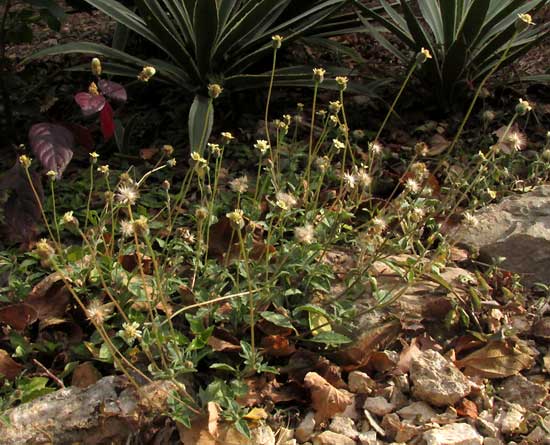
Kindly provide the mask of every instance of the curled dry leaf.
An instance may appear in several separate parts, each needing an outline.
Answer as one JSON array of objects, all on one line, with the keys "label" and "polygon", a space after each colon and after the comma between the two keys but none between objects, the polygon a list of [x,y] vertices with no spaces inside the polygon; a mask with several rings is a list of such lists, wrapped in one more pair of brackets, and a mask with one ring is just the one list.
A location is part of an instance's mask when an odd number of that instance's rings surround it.
[{"label": "curled dry leaf", "polygon": [[305,377],[304,381],[305,385],[311,392],[312,406],[315,411],[315,418],[317,424],[325,421],[344,411],[353,401],[353,395],[336,388],[318,374],[314,372],[309,372]]},{"label": "curled dry leaf", "polygon": [[296,352],[295,346],[291,344],[288,338],[280,335],[270,335],[262,338],[261,345],[263,349],[263,353],[268,356],[279,357],[285,357],[291,355]]},{"label": "curled dry leaf", "polygon": [[8,379],[8,380],[12,380],[16,378],[21,372],[23,368],[22,365],[14,361],[6,351],[0,348],[0,375]]},{"label": "curled dry leaf", "polygon": [[32,126],[29,131],[29,141],[33,152],[37,157],[46,171],[55,171],[59,179],[72,158],[73,154],[74,138],[72,133],[66,128],[60,125],[48,123],[40,123]]},{"label": "curled dry leaf", "polygon": [[35,322],[38,318],[38,312],[31,306],[24,303],[18,303],[0,308],[0,323],[3,323],[18,331],[22,331],[28,326]]},{"label": "curled dry leaf", "polygon": [[476,404],[472,401],[468,399],[463,399],[460,403],[456,408],[458,415],[462,417],[468,417],[472,419],[478,419],[478,409]]},{"label": "curled dry leaf", "polygon": [[502,378],[511,376],[517,374],[524,369],[528,369],[533,366],[535,353],[524,341],[520,340],[506,339],[508,340],[494,340],[489,342],[482,348],[457,361],[456,364],[458,368],[465,368],[464,373],[469,376],[475,376],[483,378]]}]

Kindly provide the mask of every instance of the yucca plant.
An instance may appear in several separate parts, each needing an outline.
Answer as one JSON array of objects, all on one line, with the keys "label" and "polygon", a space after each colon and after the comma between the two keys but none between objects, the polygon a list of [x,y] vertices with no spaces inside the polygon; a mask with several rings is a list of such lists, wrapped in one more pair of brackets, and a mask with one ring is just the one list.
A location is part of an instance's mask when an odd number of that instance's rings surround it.
[{"label": "yucca plant", "polygon": [[[412,1],[399,0],[399,8],[394,8],[385,0],[379,0],[384,12],[380,13],[366,6],[360,1],[354,0],[365,27],[377,40],[381,45],[406,64],[411,62],[410,54],[391,42],[368,18],[375,21],[407,47],[415,53],[424,48],[428,49],[433,56],[425,65],[421,73],[426,84],[436,93],[439,104],[447,108],[464,94],[468,86],[479,82],[498,62],[510,43],[508,55],[499,68],[512,62],[522,55],[548,35],[548,24],[531,26],[520,32],[515,28],[519,14],[534,13],[549,2],[546,0],[418,0],[414,2],[418,8],[413,9]],[[414,9],[420,11],[419,16],[415,15]]]},{"label": "yucca plant", "polygon": [[[263,74],[253,66],[273,51],[271,36],[282,35],[286,43],[306,35],[350,0],[210,0],[135,0],[136,12],[116,0],[85,0],[121,25],[140,36],[158,48],[161,54],[155,58],[144,60],[117,49],[95,43],[81,42],[56,46],[36,53],[33,57],[71,53],[86,53],[102,56],[112,62],[104,64],[104,72],[135,77],[136,66],[153,65],[156,69],[158,78],[196,95],[190,116],[191,145],[197,149],[198,139],[204,140],[203,125],[207,123],[206,130],[211,126],[212,108],[207,93],[207,84],[218,83],[225,89],[234,90],[263,87],[271,81],[271,73]],[[296,67],[276,71],[274,81],[286,84],[311,78],[311,69],[306,70]],[[324,35],[336,32],[334,27],[322,30]],[[349,16],[341,23],[349,26]]]}]

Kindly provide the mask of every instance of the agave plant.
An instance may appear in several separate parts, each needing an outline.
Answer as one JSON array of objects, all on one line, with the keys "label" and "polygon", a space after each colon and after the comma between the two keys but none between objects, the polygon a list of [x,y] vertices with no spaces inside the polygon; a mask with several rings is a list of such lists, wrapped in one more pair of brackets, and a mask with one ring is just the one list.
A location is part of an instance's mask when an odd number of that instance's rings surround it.
[{"label": "agave plant", "polygon": [[[71,53],[85,53],[103,56],[111,62],[104,64],[104,72],[135,77],[136,66],[153,65],[156,69],[158,78],[196,95],[190,114],[190,132],[192,148],[199,148],[200,143],[197,139],[204,139],[203,123],[211,127],[212,109],[207,94],[207,84],[217,83],[230,90],[238,90],[263,87],[270,78],[269,73],[254,72],[254,65],[273,51],[271,37],[277,34],[283,36],[286,43],[308,34],[350,0],[135,0],[136,10],[130,9],[117,0],[85,0],[121,25],[156,46],[162,55],[155,59],[143,60],[118,49],[94,43],[82,42],[56,46],[36,53],[33,57]],[[304,80],[311,77],[311,72],[296,67],[278,71],[275,80],[282,83]],[[337,23],[323,29],[323,36],[334,34],[339,27]],[[347,15],[339,24],[348,28],[352,22]]]},{"label": "agave plant", "polygon": [[381,45],[405,63],[410,63],[411,56],[389,41],[380,30],[365,18],[373,19],[407,47],[415,53],[424,48],[428,49],[433,56],[424,66],[422,71],[423,79],[436,92],[439,103],[447,107],[465,92],[467,86],[480,81],[498,62],[512,39],[508,54],[501,66],[511,63],[544,38],[548,33],[548,24],[534,26],[517,33],[516,23],[520,14],[533,13],[549,2],[546,0],[415,0],[421,15],[416,17],[410,1],[399,0],[399,10],[393,7],[385,0],[379,0],[385,13],[380,13],[363,5],[359,0],[354,0],[366,29],[374,36]]}]

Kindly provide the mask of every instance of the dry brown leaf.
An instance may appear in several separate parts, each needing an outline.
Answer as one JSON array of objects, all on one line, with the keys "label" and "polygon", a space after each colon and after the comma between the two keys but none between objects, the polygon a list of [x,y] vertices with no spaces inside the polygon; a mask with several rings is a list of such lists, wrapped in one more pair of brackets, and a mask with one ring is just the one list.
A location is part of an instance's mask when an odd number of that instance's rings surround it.
[{"label": "dry brown leaf", "polygon": [[180,442],[184,445],[190,444],[197,445],[218,445],[219,442],[212,436],[208,430],[208,419],[204,415],[192,422],[191,428],[186,428],[185,426],[178,422],[176,424],[180,439]]},{"label": "dry brown leaf", "polygon": [[428,152],[429,156],[435,156],[439,155],[445,151],[450,146],[450,142],[445,137],[440,134],[434,134],[429,140],[429,145],[430,147]]},{"label": "dry brown leaf", "polygon": [[243,416],[243,418],[253,422],[258,422],[258,421],[267,419],[268,415],[266,411],[262,408],[254,407],[256,408],[251,409],[247,414]]},{"label": "dry brown leaf", "polygon": [[296,352],[295,346],[290,343],[288,338],[280,335],[271,335],[262,338],[261,345],[262,346],[264,355],[276,357],[285,357],[291,355]]},{"label": "dry brown leaf", "polygon": [[502,378],[518,374],[521,370],[531,368],[534,364],[534,352],[521,340],[516,341],[509,339],[507,340],[496,340],[490,341],[487,345],[480,349],[457,361],[456,364],[459,368],[465,368],[464,373],[469,376],[475,376],[483,378]]},{"label": "dry brown leaf", "polygon": [[208,431],[210,435],[216,438],[219,434],[219,429],[218,431],[221,410],[220,406],[216,403],[211,401],[207,403],[208,419]]},{"label": "dry brown leaf", "polygon": [[16,378],[21,372],[23,368],[22,365],[14,361],[6,351],[0,348],[0,375],[8,379],[8,380],[12,380]]},{"label": "dry brown leaf", "polygon": [[349,346],[336,353],[333,358],[341,364],[345,365],[344,369],[350,371],[365,366],[371,358],[372,354],[378,350],[385,348],[395,341],[400,331],[401,327],[399,321],[393,321],[371,329],[365,330],[365,333],[363,334]]},{"label": "dry brown leaf", "polygon": [[92,363],[88,361],[80,364],[76,367],[73,373],[71,381],[71,385],[81,388],[86,388],[91,385],[96,383],[101,377],[101,373],[96,369]]},{"label": "dry brown leaf", "polygon": [[141,159],[145,160],[149,160],[153,158],[159,151],[159,150],[160,149],[152,147],[154,148],[143,148],[139,150],[139,154]]},{"label": "dry brown leaf", "polygon": [[231,343],[213,336],[209,336],[207,343],[215,352],[240,351],[242,346],[235,344]]},{"label": "dry brown leaf", "polygon": [[305,385],[311,392],[312,406],[315,411],[315,419],[316,423],[321,423],[333,417],[337,414],[343,412],[353,401],[353,395],[336,388],[318,374],[314,372],[309,372],[305,377],[304,381]]},{"label": "dry brown leaf", "polygon": [[38,312],[31,306],[24,303],[18,303],[0,308],[0,323],[6,324],[16,330],[21,331],[38,319]]},{"label": "dry brown leaf", "polygon": [[280,368],[281,374],[288,374],[289,379],[297,382],[302,383],[307,373],[313,371],[320,375],[332,385],[338,388],[348,387],[341,376],[341,368],[317,353],[302,349],[291,356],[287,366]]},{"label": "dry brown leaf", "polygon": [[26,298],[25,303],[31,306],[37,311],[38,319],[42,321],[52,319],[61,319],[65,314],[69,306],[71,299],[70,291],[67,288],[61,278],[61,274],[53,273],[46,277],[32,289],[31,293]]},{"label": "dry brown leaf", "polygon": [[463,399],[460,403],[456,408],[457,414],[462,417],[468,417],[472,419],[478,419],[478,409],[476,404],[472,401],[468,399]]}]

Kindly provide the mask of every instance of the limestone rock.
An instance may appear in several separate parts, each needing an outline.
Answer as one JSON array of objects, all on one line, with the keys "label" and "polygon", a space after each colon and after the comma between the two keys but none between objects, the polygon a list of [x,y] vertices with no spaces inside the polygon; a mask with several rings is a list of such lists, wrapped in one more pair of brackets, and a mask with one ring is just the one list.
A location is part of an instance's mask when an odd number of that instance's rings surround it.
[{"label": "limestone rock", "polygon": [[348,378],[348,382],[349,390],[354,393],[361,394],[370,394],[376,387],[376,382],[367,374],[363,372],[358,371],[354,371],[349,374]]},{"label": "limestone rock", "polygon": [[413,384],[413,395],[419,399],[436,406],[446,406],[453,405],[462,399],[470,393],[470,384],[468,380],[455,365],[445,359],[442,355],[435,351],[431,350],[427,350],[412,360],[410,373]]},{"label": "limestone rock", "polygon": [[325,431],[316,436],[313,440],[313,445],[356,445],[355,440],[351,439],[347,436],[329,431]]},{"label": "limestone rock", "polygon": [[377,445],[377,435],[375,431],[369,431],[361,433],[360,433],[358,437],[359,443],[362,445]]},{"label": "limestone rock", "polygon": [[441,428],[436,428],[426,431],[423,435],[424,440],[426,441],[426,445],[483,445],[483,438],[473,427],[465,423],[455,423],[453,424],[446,425]]},{"label": "limestone rock", "polygon": [[296,429],[294,434],[296,439],[300,442],[305,442],[310,439],[313,434],[316,425],[315,418],[315,414],[312,412],[308,412],[302,420]]},{"label": "limestone rock", "polygon": [[370,397],[365,400],[364,404],[364,408],[369,410],[372,413],[378,416],[382,417],[387,414],[391,413],[395,408],[395,406],[387,401],[384,397],[377,396],[379,397]]},{"label": "limestone rock", "polygon": [[431,419],[437,415],[437,412],[432,409],[431,406],[424,402],[420,401],[421,402],[414,402],[396,412],[402,419],[411,421],[418,424],[423,424],[431,421]]},{"label": "limestone rock", "polygon": [[550,283],[550,186],[546,185],[535,188],[530,192],[504,198],[500,203],[487,206],[474,214],[477,224],[462,224],[456,227],[450,234],[451,240],[467,246],[475,250],[479,250],[482,260],[487,261],[499,257],[505,257],[502,267],[507,270],[523,275],[525,282],[529,284],[536,282]]},{"label": "limestone rock", "polygon": [[499,396],[508,402],[515,403],[527,409],[533,409],[542,403],[548,395],[547,389],[542,385],[532,382],[523,376],[521,375],[516,375],[506,379],[498,391]]},{"label": "limestone rock", "polygon": [[354,422],[351,418],[342,416],[337,416],[332,419],[329,428],[329,430],[335,433],[341,434],[346,436],[352,439],[356,439],[359,434],[357,430]]},{"label": "limestone rock", "polygon": [[261,425],[251,430],[252,443],[256,445],[275,445],[276,443],[275,436],[271,428],[267,425]]},{"label": "limestone rock", "polygon": [[500,429],[503,434],[512,434],[516,432],[520,429],[521,425],[524,420],[524,414],[523,409],[520,405],[514,404],[510,404],[509,407],[500,409],[495,417],[495,423],[499,425]]}]

